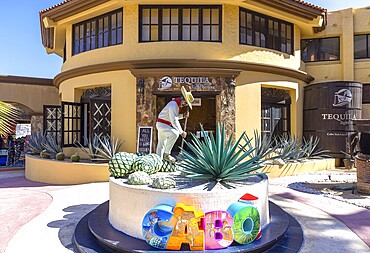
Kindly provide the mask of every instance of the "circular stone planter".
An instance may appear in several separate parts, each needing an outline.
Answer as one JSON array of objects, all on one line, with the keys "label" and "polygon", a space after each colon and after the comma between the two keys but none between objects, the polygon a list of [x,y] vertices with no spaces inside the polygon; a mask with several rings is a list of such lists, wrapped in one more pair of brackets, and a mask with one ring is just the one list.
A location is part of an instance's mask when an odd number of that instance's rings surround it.
[{"label": "circular stone planter", "polygon": [[189,206],[194,206],[204,212],[220,210],[227,210],[232,203],[236,202],[246,193],[256,196],[258,200],[253,201],[254,206],[257,208],[260,214],[260,221],[262,229],[268,225],[270,221],[268,202],[268,180],[267,176],[252,176],[240,184],[232,184],[232,188],[219,187],[219,184],[212,188],[210,185],[203,182],[197,182],[191,181],[192,185],[183,178],[175,178],[179,187],[173,189],[161,190],[155,189],[148,186],[136,186],[127,184],[125,179],[116,179],[111,177],[109,182],[110,190],[109,215],[109,221],[114,228],[130,236],[143,240],[142,233],[142,221],[146,213],[155,206],[163,204],[174,206],[179,203],[182,203]]}]

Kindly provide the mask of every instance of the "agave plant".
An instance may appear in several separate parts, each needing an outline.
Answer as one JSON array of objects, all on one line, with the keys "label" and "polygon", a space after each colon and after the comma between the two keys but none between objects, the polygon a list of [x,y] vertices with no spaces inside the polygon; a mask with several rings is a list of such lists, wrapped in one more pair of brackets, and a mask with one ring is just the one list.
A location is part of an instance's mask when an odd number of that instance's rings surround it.
[{"label": "agave plant", "polygon": [[323,148],[319,148],[317,147],[319,143],[320,139],[319,137],[310,135],[310,137],[308,140],[304,138],[303,139],[302,145],[301,148],[304,154],[304,157],[313,159],[316,158],[320,158],[327,157],[326,153],[330,151],[326,150],[321,149]]},{"label": "agave plant", "polygon": [[284,162],[294,161],[299,159],[303,157],[304,155],[299,147],[299,142],[297,138],[289,135],[285,136],[286,135],[282,135],[275,138],[276,146],[276,152]]},{"label": "agave plant", "polygon": [[0,101],[0,135],[6,136],[9,132],[10,133],[14,131],[14,126],[16,125],[16,121],[18,118],[20,114],[20,112],[17,108],[12,105],[11,104]]},{"label": "agave plant", "polygon": [[[257,130],[254,130],[254,145],[252,145],[252,139],[249,138],[247,134],[243,134],[243,139],[247,144],[248,142],[248,148],[250,149],[254,148],[254,150],[249,157],[253,157],[257,156],[262,157],[263,161],[266,161],[276,159],[280,157],[275,152],[277,147],[273,144],[273,139],[271,135],[265,135],[261,137]],[[243,151],[247,151],[244,148]]]},{"label": "agave plant", "polygon": [[119,152],[119,150],[123,143],[123,141],[118,138],[110,137],[112,138],[104,137],[103,138],[99,138],[99,140],[101,147],[96,146],[95,148],[99,153],[95,159],[96,160],[109,161],[115,154]]},{"label": "agave plant", "polygon": [[32,134],[27,140],[27,146],[33,155],[34,154],[40,154],[42,150],[44,150],[43,144],[45,141],[45,136],[40,133],[42,132],[38,131],[36,133],[32,133]]},{"label": "agave plant", "polygon": [[46,150],[45,154],[53,158],[55,158],[57,154],[63,151],[61,145],[58,143],[57,142],[55,137],[54,136],[46,135],[45,141],[42,144],[43,149]]},{"label": "agave plant", "polygon": [[233,143],[233,134],[227,139],[225,132],[225,124],[221,128],[219,123],[217,126],[215,137],[212,134],[208,136],[206,135],[202,126],[201,129],[203,136],[205,136],[203,141],[199,140],[193,133],[191,143],[186,141],[185,142],[194,155],[183,149],[181,154],[178,158],[182,172],[189,178],[204,179],[213,180],[219,182],[233,181],[242,180],[250,176],[264,173],[252,173],[261,168],[261,155],[256,155],[249,159],[246,159],[255,151],[249,147],[250,140],[244,144],[240,144],[244,136],[240,136],[238,140]]},{"label": "agave plant", "polygon": [[87,143],[87,147],[85,147],[77,140],[75,140],[75,146],[79,148],[79,149],[90,157],[92,161],[97,160],[99,160],[100,156],[100,151],[97,149],[102,147],[99,136],[96,135],[92,138],[89,137],[88,139],[84,138],[85,142]]}]

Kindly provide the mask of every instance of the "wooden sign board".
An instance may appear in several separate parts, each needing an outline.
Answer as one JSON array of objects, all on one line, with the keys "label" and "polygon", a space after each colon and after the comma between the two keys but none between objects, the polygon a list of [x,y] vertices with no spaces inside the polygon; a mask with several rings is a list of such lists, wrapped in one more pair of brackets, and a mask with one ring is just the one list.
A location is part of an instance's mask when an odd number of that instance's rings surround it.
[{"label": "wooden sign board", "polygon": [[147,153],[147,154],[151,153],[152,145],[152,139],[153,127],[147,126],[139,126],[138,132],[137,147],[137,152],[143,153]]}]

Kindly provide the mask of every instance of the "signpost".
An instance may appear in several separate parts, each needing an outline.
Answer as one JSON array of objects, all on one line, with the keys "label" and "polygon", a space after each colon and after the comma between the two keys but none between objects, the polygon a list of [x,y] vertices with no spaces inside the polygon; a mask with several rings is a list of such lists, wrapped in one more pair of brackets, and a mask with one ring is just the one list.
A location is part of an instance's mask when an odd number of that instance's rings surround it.
[{"label": "signpost", "polygon": [[143,153],[147,153],[147,154],[151,153],[152,145],[152,135],[153,127],[147,126],[139,126],[138,132],[137,147],[137,152]]}]

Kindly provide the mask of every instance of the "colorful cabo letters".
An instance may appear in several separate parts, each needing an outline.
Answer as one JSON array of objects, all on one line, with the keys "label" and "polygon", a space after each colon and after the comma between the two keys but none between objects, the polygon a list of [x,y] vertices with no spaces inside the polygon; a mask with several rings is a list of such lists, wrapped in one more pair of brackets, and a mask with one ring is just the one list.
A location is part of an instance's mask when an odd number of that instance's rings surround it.
[{"label": "colorful cabo letters", "polygon": [[143,219],[142,226],[143,237],[149,245],[159,249],[180,250],[182,244],[188,244],[191,250],[218,249],[226,248],[231,245],[234,240],[240,244],[248,244],[261,237],[260,216],[258,210],[252,204],[251,200],[257,200],[255,196],[246,193],[238,202],[232,203],[226,211],[213,211],[205,213],[200,210],[196,210],[194,206],[187,206],[179,202],[175,207],[167,205],[158,205],[147,212]]}]

